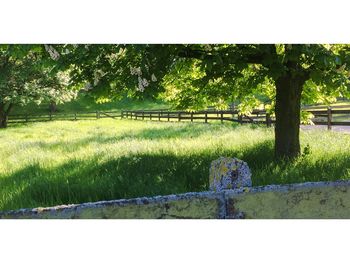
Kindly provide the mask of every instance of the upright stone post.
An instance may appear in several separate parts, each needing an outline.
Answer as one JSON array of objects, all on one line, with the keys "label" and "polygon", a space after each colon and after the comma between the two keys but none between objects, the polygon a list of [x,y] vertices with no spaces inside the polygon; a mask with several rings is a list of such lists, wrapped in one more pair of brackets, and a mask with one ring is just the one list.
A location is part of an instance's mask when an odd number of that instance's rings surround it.
[{"label": "upright stone post", "polygon": [[251,173],[247,163],[241,160],[236,158],[224,157],[220,157],[219,159],[215,160],[211,163],[210,169],[209,182],[211,191],[222,191],[228,189],[233,189],[243,187],[251,187],[252,185],[251,177]]}]

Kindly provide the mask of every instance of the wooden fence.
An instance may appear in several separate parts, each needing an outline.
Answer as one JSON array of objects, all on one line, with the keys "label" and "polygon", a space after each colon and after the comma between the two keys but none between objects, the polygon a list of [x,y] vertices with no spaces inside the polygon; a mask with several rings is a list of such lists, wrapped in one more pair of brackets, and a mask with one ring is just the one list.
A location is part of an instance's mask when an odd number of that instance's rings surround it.
[{"label": "wooden fence", "polygon": [[223,122],[225,121],[242,123],[250,123],[265,124],[270,127],[274,121],[266,111],[262,110],[255,110],[249,115],[242,115],[236,110],[228,110],[222,111],[210,110],[190,112],[188,111],[181,111],[159,110],[126,110],[121,113],[122,118],[140,120],[147,120],[170,121],[190,121],[188,122],[201,121],[207,123],[210,121],[218,121]]},{"label": "wooden fence", "polygon": [[[122,111],[121,116],[123,118],[138,120],[176,121],[191,121],[189,122],[200,121],[206,123],[209,121],[219,121],[223,122],[225,121],[241,123],[249,123],[264,124],[270,127],[276,120],[268,114],[265,110],[254,110],[250,115],[242,115],[236,110],[227,110],[223,111],[209,110],[192,112],[186,111],[172,111],[164,109],[165,110],[134,110],[132,111],[128,110]],[[325,111],[325,108],[304,108],[303,110],[310,113],[314,116],[311,120],[315,125],[327,125],[327,128],[330,130],[332,126],[340,125],[345,126],[350,126],[350,109],[343,109],[345,106],[335,106],[334,108],[328,107]]]},{"label": "wooden fence", "polygon": [[337,106],[339,107],[333,106],[335,107],[329,107],[326,109],[317,109],[317,108],[305,110],[308,112],[313,114],[315,118],[312,118],[313,123],[317,125],[327,125],[329,131],[331,128],[331,126],[338,126],[336,125],[345,126],[350,126],[350,109],[341,109],[345,107]]},{"label": "wooden fence", "polygon": [[8,124],[14,123],[18,123],[39,122],[43,122],[57,120],[70,120],[74,121],[79,120],[87,120],[105,118],[111,118],[115,119],[117,118],[121,118],[121,112],[103,111],[96,111],[92,112],[87,112],[65,113],[59,113],[37,114],[32,115],[28,114],[16,114],[8,116]]},{"label": "wooden fence", "polygon": [[[39,122],[58,120],[86,120],[106,118],[121,119],[147,120],[168,121],[176,121],[201,122],[208,123],[209,121],[246,123],[250,123],[263,124],[269,126],[275,123],[275,119],[268,114],[265,110],[255,110],[249,115],[240,114],[237,110],[228,110],[218,111],[214,109],[193,112],[187,111],[174,111],[166,109],[159,110],[125,110],[121,112],[111,111],[78,112],[74,113],[53,113],[32,115],[26,114],[21,114],[9,115],[8,119],[8,123],[16,123]],[[326,108],[322,107],[304,108],[303,110],[313,114],[315,116],[311,119],[315,125],[326,125],[330,131],[332,126],[340,125],[343,126],[350,126],[350,106],[335,106]]]}]

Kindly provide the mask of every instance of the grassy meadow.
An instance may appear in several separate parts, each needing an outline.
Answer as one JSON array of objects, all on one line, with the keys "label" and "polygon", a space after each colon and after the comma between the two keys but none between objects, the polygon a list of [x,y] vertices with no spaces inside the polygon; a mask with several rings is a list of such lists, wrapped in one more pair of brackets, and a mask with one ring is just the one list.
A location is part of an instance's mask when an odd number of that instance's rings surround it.
[{"label": "grassy meadow", "polygon": [[0,131],[0,210],[5,210],[116,199],[179,193],[191,191],[203,191],[208,189],[208,177],[210,162],[221,156],[235,156],[246,161],[253,171],[253,186],[313,181],[330,181],[350,178],[350,135],[333,132],[315,131],[301,131],[302,148],[305,154],[293,163],[273,162],[273,129],[259,126],[228,124],[179,123],[104,119],[87,121],[55,121],[47,123],[38,123],[14,125]]}]

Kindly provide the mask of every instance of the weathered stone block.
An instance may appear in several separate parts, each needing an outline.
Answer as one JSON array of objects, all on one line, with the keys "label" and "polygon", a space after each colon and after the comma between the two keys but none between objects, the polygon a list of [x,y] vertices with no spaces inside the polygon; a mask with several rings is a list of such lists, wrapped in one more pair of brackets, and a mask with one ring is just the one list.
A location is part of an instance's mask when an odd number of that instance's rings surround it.
[{"label": "weathered stone block", "polygon": [[247,163],[243,161],[236,158],[220,157],[219,159],[215,160],[211,163],[209,179],[210,189],[212,191],[221,191],[227,189],[233,189],[241,187],[251,187],[252,183],[251,178],[251,173]]},{"label": "weathered stone block", "polygon": [[218,192],[185,193],[185,194],[128,199],[105,201],[75,205],[64,205],[55,207],[28,209],[21,209],[16,211],[0,212],[0,218],[43,219],[117,219],[121,218],[136,219],[150,218],[157,219],[174,218],[178,219],[224,218],[316,218],[345,218],[350,219],[350,181],[340,181],[336,182],[324,182],[283,185],[273,185],[261,187],[247,188],[242,187],[237,189]]},{"label": "weathered stone block", "polygon": [[350,218],[350,183],[347,181],[339,182],[322,182],[308,183],[289,185],[276,185],[246,189],[246,191],[237,191],[233,190],[225,192],[227,218],[232,218],[277,219],[281,219],[285,218],[290,219],[335,219]]},{"label": "weathered stone block", "polygon": [[225,217],[225,202],[222,193],[203,192],[199,193],[190,193],[174,195],[138,198],[125,200],[104,201],[91,203],[85,203],[77,205],[66,205],[54,207],[29,209],[23,209],[16,211],[12,211],[0,213],[0,218],[43,219],[54,219],[58,218],[71,219],[167,219],[212,219]]}]

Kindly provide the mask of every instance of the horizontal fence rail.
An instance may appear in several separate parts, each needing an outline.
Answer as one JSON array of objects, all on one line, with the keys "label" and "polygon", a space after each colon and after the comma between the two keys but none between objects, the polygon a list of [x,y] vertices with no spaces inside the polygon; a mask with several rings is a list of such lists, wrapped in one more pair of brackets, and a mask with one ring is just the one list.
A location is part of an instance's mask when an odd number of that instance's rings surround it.
[{"label": "horizontal fence rail", "polygon": [[[225,121],[241,123],[247,123],[264,124],[268,126],[268,127],[275,123],[275,118],[270,116],[265,110],[254,110],[248,115],[242,114],[237,110],[224,110],[220,111],[211,109],[209,110],[196,111],[192,112],[188,111],[173,111],[166,109],[160,110],[128,110],[122,111],[121,116],[122,118],[138,120],[147,120],[170,121],[191,121],[189,122],[200,121],[206,123],[211,120],[224,122]],[[312,123],[318,125],[326,125],[330,131],[331,126],[350,126],[350,106],[338,106],[325,108],[324,106],[322,107],[303,108],[303,110],[314,115],[311,119]]]},{"label": "horizontal fence rail", "polygon": [[114,119],[121,118],[121,112],[105,111],[95,111],[93,112],[87,112],[65,113],[59,113],[37,114],[14,114],[8,116],[8,124],[15,123],[21,123],[38,122],[42,122],[58,120],[70,120],[74,121],[79,120],[87,120],[105,118],[112,118]]}]

